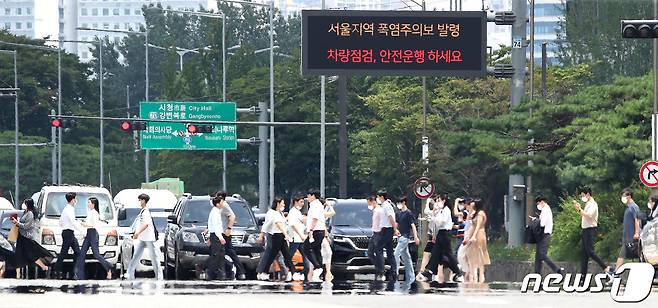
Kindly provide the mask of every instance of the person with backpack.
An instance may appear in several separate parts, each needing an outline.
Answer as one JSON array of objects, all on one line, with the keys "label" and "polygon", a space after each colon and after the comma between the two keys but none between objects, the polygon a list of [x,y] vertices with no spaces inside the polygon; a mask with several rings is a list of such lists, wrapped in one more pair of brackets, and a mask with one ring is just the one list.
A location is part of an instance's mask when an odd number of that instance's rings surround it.
[{"label": "person with backpack", "polygon": [[140,194],[138,197],[139,202],[142,209],[136,219],[135,229],[132,238],[139,241],[135,246],[133,256],[129,264],[127,271],[127,275],[128,279],[133,280],[135,279],[135,269],[146,247],[151,255],[151,262],[154,268],[156,280],[162,280],[163,273],[161,267],[155,248],[154,243],[158,237],[158,233],[147,205],[150,198],[147,194]]},{"label": "person with backpack", "polygon": [[621,244],[622,244],[616,264],[616,268],[618,268],[624,264],[625,259],[638,257],[639,245],[639,234],[641,230],[640,209],[633,199],[633,191],[629,188],[625,188],[621,194],[621,201],[625,208],[623,218],[623,228]]}]

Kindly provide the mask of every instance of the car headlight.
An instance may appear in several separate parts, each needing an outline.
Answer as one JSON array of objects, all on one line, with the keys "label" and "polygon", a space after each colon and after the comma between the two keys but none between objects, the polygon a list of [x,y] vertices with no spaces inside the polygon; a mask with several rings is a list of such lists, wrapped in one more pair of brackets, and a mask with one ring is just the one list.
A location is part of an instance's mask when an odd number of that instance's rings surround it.
[{"label": "car headlight", "polygon": [[195,233],[189,232],[183,232],[182,234],[182,238],[184,242],[188,242],[197,243],[199,242],[199,238],[198,237]]},{"label": "car headlight", "polygon": [[117,246],[118,244],[118,236],[116,230],[111,230],[113,231],[108,232],[105,242],[105,246]]},{"label": "car headlight", "polygon": [[42,244],[45,245],[56,245],[54,233],[51,230],[47,229],[43,229],[42,234]]}]

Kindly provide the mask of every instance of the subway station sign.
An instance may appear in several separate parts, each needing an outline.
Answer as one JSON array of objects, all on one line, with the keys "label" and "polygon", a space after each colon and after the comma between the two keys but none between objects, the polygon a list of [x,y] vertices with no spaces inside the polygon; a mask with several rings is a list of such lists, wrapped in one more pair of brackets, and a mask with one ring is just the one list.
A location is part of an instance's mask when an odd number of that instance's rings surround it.
[{"label": "subway station sign", "polygon": [[479,11],[444,12],[392,11],[350,11],[304,10],[302,14],[302,68],[303,74],[317,75],[425,75],[471,77],[481,77],[486,75],[486,13]]}]

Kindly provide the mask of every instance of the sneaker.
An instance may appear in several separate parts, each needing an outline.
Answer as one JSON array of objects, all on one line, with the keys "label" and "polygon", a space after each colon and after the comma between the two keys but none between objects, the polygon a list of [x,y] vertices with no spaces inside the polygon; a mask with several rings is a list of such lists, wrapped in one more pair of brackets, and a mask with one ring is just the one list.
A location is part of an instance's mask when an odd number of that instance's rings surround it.
[{"label": "sneaker", "polygon": [[453,280],[453,282],[461,283],[464,282],[464,275],[461,273],[459,273],[454,276],[452,280]]},{"label": "sneaker", "polygon": [[425,270],[427,271],[425,271],[418,275],[417,280],[418,281],[423,282],[427,282],[432,280],[433,274],[431,271]]},{"label": "sneaker", "polygon": [[238,280],[246,280],[246,275],[244,274],[240,274],[236,277],[237,279]]},{"label": "sneaker", "polygon": [[270,280],[269,279],[269,274],[265,273],[259,273],[257,276],[257,280],[264,281]]},{"label": "sneaker", "polygon": [[421,274],[423,273],[418,273],[415,278],[416,278],[416,281],[421,281],[422,283],[423,279],[425,279],[423,275]]},{"label": "sneaker", "polygon": [[321,273],[322,275],[323,269],[321,268],[317,268],[319,269],[314,269],[312,275],[312,282],[322,282],[322,280],[320,278]]},{"label": "sneaker", "polygon": [[384,275],[376,275],[375,277],[375,281],[383,282],[386,281],[386,276]]},{"label": "sneaker", "polygon": [[293,276],[291,272],[288,272],[286,276],[285,282],[289,282],[293,280]]},{"label": "sneaker", "polygon": [[297,281],[303,281],[305,277],[304,278],[304,274],[300,273],[296,273],[292,275],[292,280]]},{"label": "sneaker", "polygon": [[609,266],[604,270],[605,273],[608,277],[609,281],[611,281],[616,277],[615,270],[613,267]]},{"label": "sneaker", "polygon": [[564,274],[565,273],[565,269],[563,268],[559,268],[557,272],[559,274]]}]

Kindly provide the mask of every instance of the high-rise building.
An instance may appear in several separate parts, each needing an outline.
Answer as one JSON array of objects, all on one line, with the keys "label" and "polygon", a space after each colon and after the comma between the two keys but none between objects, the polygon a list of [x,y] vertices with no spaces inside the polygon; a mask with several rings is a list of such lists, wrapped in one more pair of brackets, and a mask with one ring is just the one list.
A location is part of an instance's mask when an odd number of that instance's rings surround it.
[{"label": "high-rise building", "polygon": [[[67,40],[89,41],[97,37],[108,37],[117,43],[128,34],[93,31],[78,30],[78,28],[88,28],[110,30],[133,31],[140,31],[144,25],[144,19],[142,9],[144,5],[159,4],[163,7],[179,10],[198,10],[202,7],[207,8],[209,0],[81,0],[60,0],[59,16],[60,38]],[[62,45],[67,52],[78,54],[82,62],[91,60],[90,45],[81,43],[66,43]]]},{"label": "high-rise building", "polygon": [[16,35],[26,36],[30,38],[35,38],[35,0],[0,0],[0,25],[3,28]]},{"label": "high-rise building", "polygon": [[556,43],[558,39],[557,35],[560,27],[560,21],[564,19],[565,7],[564,0],[535,0],[535,26],[534,24],[535,33],[534,56],[535,62],[540,62],[542,54],[541,49],[542,43],[547,43],[547,57],[549,62],[554,64],[558,61],[557,56],[558,46]]},{"label": "high-rise building", "polygon": [[[335,10],[391,10],[398,8],[393,6],[396,4],[403,6],[399,0],[325,0],[325,8]],[[300,14],[303,9],[322,9],[322,0],[274,0],[275,6],[280,11],[282,16],[291,16],[295,14]]]}]

